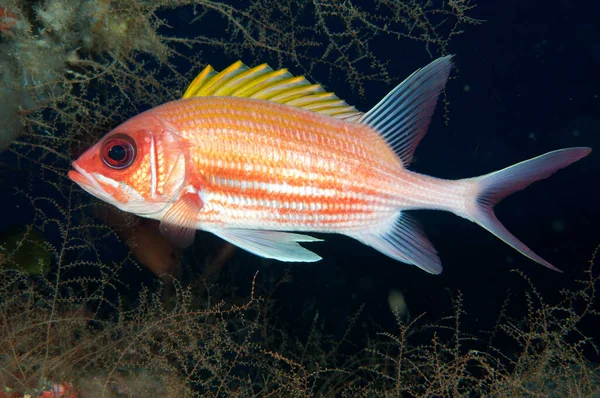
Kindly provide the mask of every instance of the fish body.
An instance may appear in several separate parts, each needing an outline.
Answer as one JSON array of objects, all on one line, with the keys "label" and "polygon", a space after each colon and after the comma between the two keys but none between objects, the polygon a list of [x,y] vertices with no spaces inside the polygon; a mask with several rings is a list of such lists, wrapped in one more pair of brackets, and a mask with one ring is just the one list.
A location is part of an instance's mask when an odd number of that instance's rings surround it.
[{"label": "fish body", "polygon": [[[158,107],[141,117],[154,117],[179,133],[178,138],[186,143],[186,184],[197,192],[204,206],[198,214],[196,228],[211,231],[220,228],[235,228],[349,233],[385,223],[400,209],[405,210],[443,205],[441,198],[444,182],[408,171],[382,137],[365,125],[343,121],[309,111],[267,101],[229,97],[203,97],[180,100]],[[451,195],[458,187],[454,186],[442,195]],[[158,213],[151,216],[160,220],[162,214]]]},{"label": "fish body", "polygon": [[261,256],[287,261],[315,261],[321,258],[298,243],[320,240],[297,232],[341,233],[356,239],[395,259],[418,266],[431,273],[441,273],[441,263],[436,251],[407,211],[418,209],[446,210],[478,223],[528,257],[553,269],[552,265],[535,254],[505,229],[494,216],[492,206],[506,196],[587,155],[590,148],[573,148],[555,151],[485,176],[452,181],[435,178],[408,170],[414,151],[427,130],[439,93],[443,89],[451,69],[450,57],[443,57],[411,75],[370,111],[364,115],[330,94],[289,77],[265,87],[265,77],[273,73],[260,67],[242,70],[235,64],[218,75],[201,73],[190,87],[196,93],[151,109],[129,120],[111,132],[74,162],[69,177],[90,193],[126,211],[161,221],[161,231],[182,246],[190,244],[197,229],[209,231],[236,245]]}]

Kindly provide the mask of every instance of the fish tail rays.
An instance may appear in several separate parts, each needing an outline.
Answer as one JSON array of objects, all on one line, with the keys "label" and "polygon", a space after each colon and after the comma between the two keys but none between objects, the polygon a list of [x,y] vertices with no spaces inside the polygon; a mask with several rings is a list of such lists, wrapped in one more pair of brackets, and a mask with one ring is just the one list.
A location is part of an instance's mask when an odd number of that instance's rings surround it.
[{"label": "fish tail rays", "polygon": [[457,214],[474,222],[481,226],[525,256],[536,262],[556,271],[563,272],[536,254],[507,230],[495,216],[493,207],[503,199],[513,193],[523,189],[536,181],[547,178],[560,169],[564,168],[588,155],[592,149],[584,147],[576,147],[553,151],[489,174],[461,181],[469,183],[471,199],[470,204],[462,211],[456,211]]}]

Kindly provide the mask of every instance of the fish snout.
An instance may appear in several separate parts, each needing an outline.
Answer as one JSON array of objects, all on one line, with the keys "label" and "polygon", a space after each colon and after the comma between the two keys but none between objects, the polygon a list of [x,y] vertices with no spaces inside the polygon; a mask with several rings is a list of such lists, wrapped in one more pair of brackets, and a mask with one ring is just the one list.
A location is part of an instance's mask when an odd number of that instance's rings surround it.
[{"label": "fish snout", "polygon": [[73,161],[72,164],[74,170],[70,170],[68,173],[68,177],[74,182],[87,192],[101,199],[110,203],[111,196],[102,188],[99,182],[92,174],[85,171],[82,167],[78,165],[77,161]]},{"label": "fish snout", "polygon": [[68,170],[68,177],[74,182],[79,185],[83,188],[85,186],[94,185],[93,180],[92,182],[93,177],[79,166],[76,161],[72,161],[72,166],[74,170]]},{"label": "fish snout", "polygon": [[73,163],[72,161],[72,165],[75,170],[69,170],[68,173],[68,178],[79,185],[86,183],[87,179],[85,178],[83,174],[78,171],[79,167],[77,165],[75,160]]}]

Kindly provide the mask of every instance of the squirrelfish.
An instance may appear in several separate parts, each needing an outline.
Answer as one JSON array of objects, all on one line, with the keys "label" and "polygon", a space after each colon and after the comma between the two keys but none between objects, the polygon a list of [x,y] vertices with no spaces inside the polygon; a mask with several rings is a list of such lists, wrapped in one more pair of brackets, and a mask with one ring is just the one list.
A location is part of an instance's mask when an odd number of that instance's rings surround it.
[{"label": "squirrelfish", "polygon": [[493,206],[508,195],[552,174],[589,154],[591,149],[582,147],[557,150],[483,176],[456,180],[445,180],[410,171],[408,167],[418,144],[427,131],[440,92],[444,87],[452,67],[451,56],[445,56],[416,71],[395,88],[368,112],[363,114],[320,86],[291,75],[286,69],[274,70],[265,64],[250,69],[239,61],[219,73],[208,65],[190,85],[182,98],[150,109],[128,120],[110,132],[74,162],[69,177],[89,193],[125,211],[160,221],[160,231],[182,246],[190,245],[197,229],[208,231],[241,248],[260,256],[285,261],[311,262],[322,258],[299,244],[321,240],[300,232],[337,233],[347,235],[394,259],[417,266],[436,275],[443,270],[437,252],[407,211],[419,209],[446,210],[477,223],[527,257],[549,268],[557,269],[518,240],[494,217]]}]

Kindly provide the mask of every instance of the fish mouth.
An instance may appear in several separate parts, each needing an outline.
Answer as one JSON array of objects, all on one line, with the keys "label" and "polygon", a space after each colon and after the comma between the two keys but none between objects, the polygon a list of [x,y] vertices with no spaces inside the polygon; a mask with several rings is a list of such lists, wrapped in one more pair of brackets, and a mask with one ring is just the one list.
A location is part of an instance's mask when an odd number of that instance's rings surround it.
[{"label": "fish mouth", "polygon": [[68,173],[68,177],[74,182],[87,192],[101,199],[105,200],[110,197],[102,187],[101,187],[96,178],[95,178],[89,173],[84,170],[79,166],[75,160],[72,165],[75,170],[70,170]]},{"label": "fish mouth", "polygon": [[86,177],[84,173],[86,173],[75,163],[77,162],[72,162],[72,165],[75,170],[69,170],[68,173],[68,177],[74,182],[81,186],[81,185],[85,185],[90,183],[89,177]]}]

